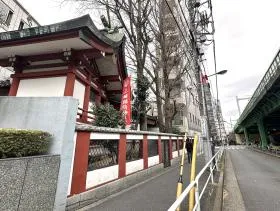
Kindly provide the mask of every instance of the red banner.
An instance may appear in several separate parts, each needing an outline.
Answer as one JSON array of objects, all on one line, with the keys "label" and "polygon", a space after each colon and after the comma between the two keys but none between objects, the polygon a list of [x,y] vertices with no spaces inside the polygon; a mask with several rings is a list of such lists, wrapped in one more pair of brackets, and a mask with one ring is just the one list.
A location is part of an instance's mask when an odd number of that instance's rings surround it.
[{"label": "red banner", "polygon": [[131,123],[131,79],[132,78],[128,77],[124,80],[123,86],[121,102],[121,105],[120,110],[123,111],[123,112],[125,116],[125,122],[126,126],[129,126]]}]

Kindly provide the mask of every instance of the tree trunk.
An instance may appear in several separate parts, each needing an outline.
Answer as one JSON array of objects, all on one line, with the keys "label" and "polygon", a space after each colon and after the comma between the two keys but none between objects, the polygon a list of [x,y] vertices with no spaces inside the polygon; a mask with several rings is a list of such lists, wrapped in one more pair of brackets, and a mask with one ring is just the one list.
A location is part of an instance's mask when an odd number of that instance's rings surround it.
[{"label": "tree trunk", "polygon": [[161,97],[160,82],[158,77],[158,73],[156,70],[155,73],[156,81],[155,79],[156,93],[156,101],[157,105],[158,121],[159,131],[161,132],[165,132],[164,122],[163,113],[162,107],[163,105]]}]

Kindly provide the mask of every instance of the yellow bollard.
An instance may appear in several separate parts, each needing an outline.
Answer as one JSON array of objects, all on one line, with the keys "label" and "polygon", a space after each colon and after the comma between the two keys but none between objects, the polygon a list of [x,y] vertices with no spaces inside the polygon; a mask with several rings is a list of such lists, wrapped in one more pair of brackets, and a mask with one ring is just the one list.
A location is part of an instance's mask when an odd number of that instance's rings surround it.
[{"label": "yellow bollard", "polygon": [[[180,168],[179,177],[177,185],[177,191],[176,198],[177,198],[181,195],[182,191],[183,182],[182,178],[183,174],[184,161],[185,157],[185,152],[186,142],[187,134],[186,132],[183,140],[183,153],[181,159]],[[180,211],[180,205],[176,210],[176,211]]]},{"label": "yellow bollard", "polygon": [[[193,147],[192,158],[191,169],[190,182],[194,181],[195,177],[196,167],[196,162],[197,146],[198,138],[197,134],[195,134],[194,139]],[[189,211],[192,211],[194,207],[195,190],[195,188],[192,188],[189,194]]]}]

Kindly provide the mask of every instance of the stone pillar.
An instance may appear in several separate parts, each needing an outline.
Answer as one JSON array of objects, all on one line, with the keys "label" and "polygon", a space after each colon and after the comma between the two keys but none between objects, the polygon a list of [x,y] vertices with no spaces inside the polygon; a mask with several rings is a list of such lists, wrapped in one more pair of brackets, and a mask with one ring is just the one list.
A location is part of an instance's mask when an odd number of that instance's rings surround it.
[{"label": "stone pillar", "polygon": [[261,140],[261,145],[262,149],[266,149],[268,144],[268,141],[267,132],[265,128],[264,121],[263,119],[260,119],[257,123],[260,136]]}]

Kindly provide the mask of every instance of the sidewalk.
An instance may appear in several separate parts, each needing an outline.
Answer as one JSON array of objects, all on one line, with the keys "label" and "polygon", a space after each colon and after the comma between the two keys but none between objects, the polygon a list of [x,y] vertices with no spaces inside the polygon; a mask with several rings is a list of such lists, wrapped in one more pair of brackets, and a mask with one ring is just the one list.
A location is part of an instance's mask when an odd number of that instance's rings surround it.
[{"label": "sidewalk", "polygon": [[[120,193],[113,197],[110,197],[103,201],[95,203],[79,210],[84,210],[95,211],[156,211],[167,210],[176,199],[176,194],[177,182],[179,175],[179,165],[169,168],[162,174],[154,177],[149,180],[142,183]],[[187,162],[184,169],[183,185],[184,189],[189,184],[190,166]],[[203,155],[199,155],[197,159],[197,169],[196,173],[199,172],[205,163]],[[183,202],[182,210],[187,210],[187,203]]]},{"label": "sidewalk", "polygon": [[246,211],[245,207],[241,192],[239,186],[233,167],[232,163],[231,158],[228,151],[226,151],[225,166],[224,188],[223,193],[223,211]]}]

